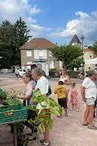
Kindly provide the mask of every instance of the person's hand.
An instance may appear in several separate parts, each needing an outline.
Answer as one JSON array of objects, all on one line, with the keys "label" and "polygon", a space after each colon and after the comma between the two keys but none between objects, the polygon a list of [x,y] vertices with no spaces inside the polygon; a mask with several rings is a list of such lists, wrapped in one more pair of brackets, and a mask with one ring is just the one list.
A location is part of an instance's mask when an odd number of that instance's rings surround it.
[{"label": "person's hand", "polygon": [[22,99],[23,95],[18,94],[16,97]]}]

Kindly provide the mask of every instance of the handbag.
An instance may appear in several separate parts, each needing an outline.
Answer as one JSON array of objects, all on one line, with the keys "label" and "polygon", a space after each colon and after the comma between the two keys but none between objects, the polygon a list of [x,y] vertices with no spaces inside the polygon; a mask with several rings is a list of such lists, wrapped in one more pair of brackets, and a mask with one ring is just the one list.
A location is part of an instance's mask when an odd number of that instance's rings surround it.
[{"label": "handbag", "polygon": [[52,94],[52,90],[50,85],[48,88],[48,92],[47,95],[48,95]]}]

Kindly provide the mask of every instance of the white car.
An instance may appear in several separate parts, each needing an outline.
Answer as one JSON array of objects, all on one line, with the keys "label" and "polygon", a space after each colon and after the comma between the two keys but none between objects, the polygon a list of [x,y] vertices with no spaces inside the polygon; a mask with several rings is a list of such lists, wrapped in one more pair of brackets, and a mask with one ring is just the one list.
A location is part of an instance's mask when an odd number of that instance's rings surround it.
[{"label": "white car", "polygon": [[29,71],[26,69],[19,69],[15,71],[15,74],[18,78],[20,76],[21,78],[23,74]]}]

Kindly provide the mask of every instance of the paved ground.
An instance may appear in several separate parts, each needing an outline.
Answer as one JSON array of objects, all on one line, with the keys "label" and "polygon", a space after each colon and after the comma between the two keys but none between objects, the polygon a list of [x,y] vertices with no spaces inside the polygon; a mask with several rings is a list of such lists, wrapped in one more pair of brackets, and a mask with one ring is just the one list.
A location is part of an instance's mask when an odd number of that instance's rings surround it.
[{"label": "paved ground", "polygon": [[[81,81],[77,80],[73,80],[77,83],[77,87],[79,91],[79,108],[80,108],[79,112],[73,111],[68,111],[69,116],[68,117],[64,117],[60,119],[54,116],[54,120],[55,122],[54,127],[51,133],[51,138],[52,146],[97,146],[97,131],[90,130],[86,127],[83,127],[82,124],[83,115],[83,111],[85,107],[85,106],[81,99],[80,92],[80,87]],[[0,76],[0,86],[4,87],[7,91],[8,90],[11,88],[15,88],[19,90],[23,89],[24,85],[21,79],[16,78],[13,76],[2,76],[4,75]],[[10,128],[6,125],[2,126],[1,124],[0,129],[0,146],[13,146],[12,141],[12,135],[10,132]],[[56,84],[58,79],[53,79],[49,81],[54,89],[55,84]],[[35,146],[35,144],[29,144],[29,146]],[[97,122],[94,123],[97,125]]]}]

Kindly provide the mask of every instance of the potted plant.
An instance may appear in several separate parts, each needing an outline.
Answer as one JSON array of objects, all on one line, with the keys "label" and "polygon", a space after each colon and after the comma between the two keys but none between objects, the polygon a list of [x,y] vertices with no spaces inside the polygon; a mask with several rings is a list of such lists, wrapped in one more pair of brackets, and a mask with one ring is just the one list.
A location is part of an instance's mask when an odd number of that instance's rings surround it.
[{"label": "potted plant", "polygon": [[45,131],[45,125],[49,125],[48,126],[51,130],[53,127],[53,121],[54,123],[52,116],[52,114],[59,116],[62,115],[63,110],[62,109],[60,106],[53,98],[49,97],[47,97],[40,94],[42,93],[38,90],[34,92],[33,97],[34,95],[33,102],[36,104],[33,106],[28,107],[29,109],[36,112],[37,114],[37,115],[33,121],[32,119],[28,121],[33,124],[34,123],[38,123],[38,126],[42,133],[43,132]]}]

